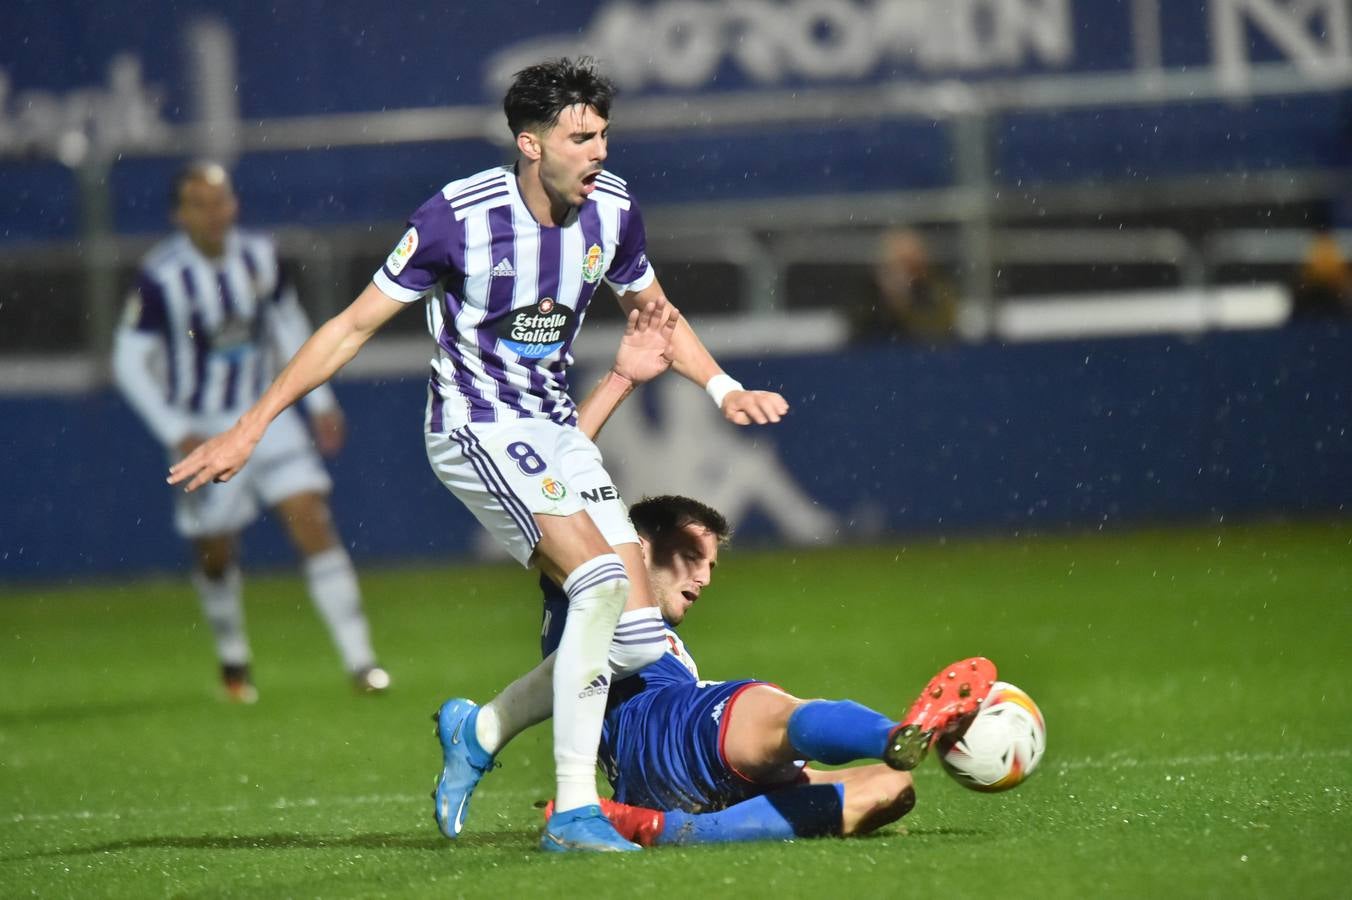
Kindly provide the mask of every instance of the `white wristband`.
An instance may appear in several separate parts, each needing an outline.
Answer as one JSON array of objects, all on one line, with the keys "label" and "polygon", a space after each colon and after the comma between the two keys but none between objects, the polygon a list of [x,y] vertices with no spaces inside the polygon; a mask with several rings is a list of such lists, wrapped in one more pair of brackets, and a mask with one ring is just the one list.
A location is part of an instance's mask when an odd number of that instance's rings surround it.
[{"label": "white wristband", "polygon": [[726,396],[733,391],[745,391],[743,385],[725,373],[719,373],[709,380],[704,388],[717,407],[721,409]]}]

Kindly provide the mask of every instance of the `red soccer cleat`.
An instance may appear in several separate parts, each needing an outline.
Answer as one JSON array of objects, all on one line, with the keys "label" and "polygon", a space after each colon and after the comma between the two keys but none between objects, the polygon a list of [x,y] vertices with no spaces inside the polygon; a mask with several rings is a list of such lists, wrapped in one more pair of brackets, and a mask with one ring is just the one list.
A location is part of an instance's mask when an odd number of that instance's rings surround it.
[{"label": "red soccer cleat", "polygon": [[[663,830],[665,822],[665,815],[662,811],[620,803],[603,797],[599,802],[602,812],[622,837],[644,847],[652,847]],[[544,807],[544,816],[547,822],[554,812],[554,801],[550,800]]]},{"label": "red soccer cleat", "polygon": [[903,771],[914,769],[923,760],[929,749],[940,736],[960,732],[971,720],[997,680],[995,663],[983,657],[972,657],[947,666],[933,678],[889,737],[883,760],[891,768]]}]

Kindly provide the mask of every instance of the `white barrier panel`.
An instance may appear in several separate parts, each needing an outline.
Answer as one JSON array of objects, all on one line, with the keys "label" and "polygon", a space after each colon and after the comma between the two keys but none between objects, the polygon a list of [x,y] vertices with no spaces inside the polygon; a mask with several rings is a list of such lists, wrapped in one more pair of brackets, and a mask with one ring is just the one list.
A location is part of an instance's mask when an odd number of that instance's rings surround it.
[{"label": "white barrier panel", "polygon": [[1244,329],[1277,327],[1290,317],[1292,301],[1289,289],[1276,283],[1192,289],[1087,294],[1006,301],[995,311],[994,332],[1005,341],[1028,341],[1145,334],[1201,332],[1210,329]]}]

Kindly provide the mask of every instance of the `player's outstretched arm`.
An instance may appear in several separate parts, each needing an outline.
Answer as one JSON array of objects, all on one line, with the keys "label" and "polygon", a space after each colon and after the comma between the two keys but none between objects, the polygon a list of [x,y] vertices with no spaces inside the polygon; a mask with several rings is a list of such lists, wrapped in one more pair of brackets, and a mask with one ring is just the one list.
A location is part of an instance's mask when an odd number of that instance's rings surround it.
[{"label": "player's outstretched arm", "polygon": [[[676,326],[672,339],[672,357],[675,370],[707,391],[729,421],[739,425],[776,423],[788,412],[788,402],[780,394],[771,391],[747,390],[723,371],[686,321],[682,320]],[[622,296],[621,302],[627,309],[642,308],[659,298],[666,300],[666,295],[655,278],[650,285],[639,291]]]},{"label": "player's outstretched arm", "polygon": [[630,309],[625,330],[614,363],[596,387],[581,404],[578,411],[578,428],[591,439],[595,439],[606,422],[638,384],[649,381],[666,371],[672,364],[672,339],[680,318],[679,312],[666,301],[664,296],[641,308]]},{"label": "player's outstretched arm", "polygon": [[404,305],[381,292],[374,284],[370,285],[343,311],[320,327],[304,344],[261,397],[229,430],[207,441],[169,469],[169,484],[186,483],[186,490],[191,491],[211,481],[228,481],[244,466],[271,421],[314,388],[326,382],[344,365],[354,357],[367,340]]}]

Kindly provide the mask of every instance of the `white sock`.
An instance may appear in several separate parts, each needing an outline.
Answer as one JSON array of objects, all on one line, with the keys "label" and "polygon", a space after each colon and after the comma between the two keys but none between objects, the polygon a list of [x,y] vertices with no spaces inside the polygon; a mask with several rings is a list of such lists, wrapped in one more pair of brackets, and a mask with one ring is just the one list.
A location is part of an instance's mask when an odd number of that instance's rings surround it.
[{"label": "white sock", "polygon": [[211,579],[198,570],[192,574],[192,582],[197,591],[204,614],[212,633],[218,658],[223,665],[242,666],[248,664],[251,655],[245,628],[245,622],[242,598],[242,576],[238,567],[230,566],[220,579]]},{"label": "white sock", "polygon": [[[494,754],[525,730],[550,718],[553,708],[553,681],[555,654],[551,653],[545,660],[511,684],[490,701],[482,705],[476,720],[476,738],[484,749]],[[608,652],[608,661],[615,680],[627,677],[656,661],[666,652],[665,626],[658,608],[653,607],[624,612],[620,617]]]},{"label": "white sock", "polygon": [[595,769],[611,674],[607,658],[613,632],[628,595],[629,582],[622,562],[613,552],[592,559],[571,572],[562,586],[569,599],[569,614],[556,654],[553,679],[554,751],[557,781],[556,812],[598,803]]},{"label": "white sock", "polygon": [[345,549],[340,545],[308,557],[304,560],[303,569],[312,601],[324,621],[348,671],[355,673],[375,664],[375,656],[370,641],[368,624],[362,609],[360,590],[355,570]]},{"label": "white sock", "polygon": [[524,730],[550,718],[553,710],[553,679],[556,654],[551,653],[545,660],[515,681],[490,701],[482,706],[476,719],[476,738],[484,749],[494,754]]},{"label": "white sock", "polygon": [[609,653],[609,663],[616,680],[632,675],[661,658],[666,652],[668,647],[665,631],[665,624],[658,607],[646,607],[624,612],[621,616],[615,630]]}]

